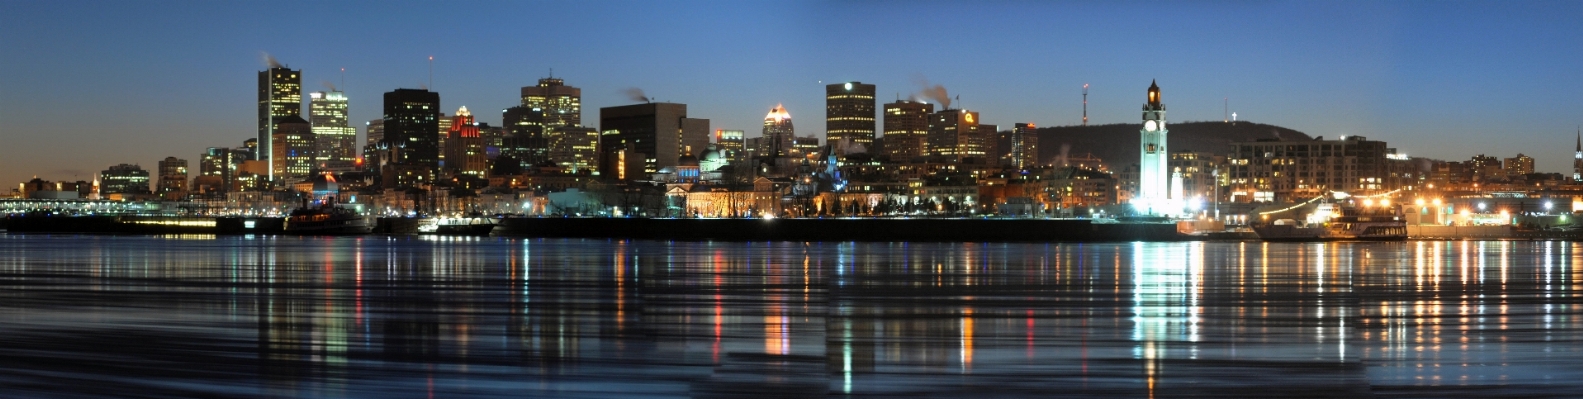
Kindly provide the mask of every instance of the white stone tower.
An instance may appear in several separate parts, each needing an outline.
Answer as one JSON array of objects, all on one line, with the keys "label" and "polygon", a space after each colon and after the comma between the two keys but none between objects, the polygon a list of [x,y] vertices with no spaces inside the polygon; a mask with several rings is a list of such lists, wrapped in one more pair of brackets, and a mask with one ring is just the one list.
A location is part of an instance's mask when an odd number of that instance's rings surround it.
[{"label": "white stone tower", "polygon": [[1167,147],[1166,109],[1161,103],[1158,85],[1151,81],[1151,85],[1148,91],[1148,100],[1142,110],[1143,127],[1140,131],[1139,195],[1134,201],[1134,205],[1140,213],[1151,214],[1174,214],[1180,210],[1170,208],[1170,176],[1168,166],[1169,157]]}]

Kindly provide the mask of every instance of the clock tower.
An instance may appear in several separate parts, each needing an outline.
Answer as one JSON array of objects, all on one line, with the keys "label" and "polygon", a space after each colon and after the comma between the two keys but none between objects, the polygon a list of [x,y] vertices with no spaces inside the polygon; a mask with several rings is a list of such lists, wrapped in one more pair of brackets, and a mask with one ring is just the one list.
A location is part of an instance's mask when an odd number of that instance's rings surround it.
[{"label": "clock tower", "polygon": [[1135,204],[1139,211],[1148,214],[1175,213],[1176,209],[1168,209],[1170,188],[1170,175],[1168,171],[1169,156],[1167,146],[1166,110],[1161,101],[1159,87],[1152,80],[1147,95],[1147,101],[1142,108],[1143,125],[1140,134],[1139,190]]}]

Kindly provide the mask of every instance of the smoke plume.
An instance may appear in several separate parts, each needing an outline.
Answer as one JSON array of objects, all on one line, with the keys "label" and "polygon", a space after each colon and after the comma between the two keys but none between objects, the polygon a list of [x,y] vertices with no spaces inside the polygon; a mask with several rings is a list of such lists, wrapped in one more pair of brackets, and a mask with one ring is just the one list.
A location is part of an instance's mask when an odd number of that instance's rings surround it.
[{"label": "smoke plume", "polygon": [[949,95],[947,90],[941,85],[935,84],[932,85],[923,75],[915,75],[914,82],[920,86],[921,90],[921,95],[925,98],[941,105],[943,109],[949,109],[951,105],[952,99]]},{"label": "smoke plume", "polygon": [[329,89],[329,91],[339,91],[335,85],[331,82],[327,80],[322,80],[321,84]]},{"label": "smoke plume", "polygon": [[1055,163],[1058,167],[1062,167],[1066,166],[1069,162],[1069,152],[1072,145],[1065,143],[1063,143],[1060,148],[1060,151]]},{"label": "smoke plume", "polygon": [[637,102],[641,101],[646,103],[651,102],[650,98],[646,96],[645,92],[639,88],[633,87],[625,90],[625,92],[632,101]]},{"label": "smoke plume", "polygon": [[264,63],[270,68],[280,68],[284,66],[277,61],[275,57],[270,54],[266,52],[260,52]]}]

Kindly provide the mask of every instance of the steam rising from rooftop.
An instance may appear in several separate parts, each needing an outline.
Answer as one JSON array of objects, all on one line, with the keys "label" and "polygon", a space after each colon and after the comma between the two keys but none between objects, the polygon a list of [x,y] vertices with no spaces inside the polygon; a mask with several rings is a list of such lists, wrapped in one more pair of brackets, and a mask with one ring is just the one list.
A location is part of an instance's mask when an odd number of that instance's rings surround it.
[{"label": "steam rising from rooftop", "polygon": [[650,98],[646,96],[646,93],[641,89],[636,87],[632,87],[625,90],[625,94],[634,102],[642,102],[647,103],[652,102]]},{"label": "steam rising from rooftop", "polygon": [[333,92],[335,91],[339,91],[334,83],[327,80],[322,80],[320,83],[331,91]]},{"label": "steam rising from rooftop", "polygon": [[950,109],[952,100],[948,92],[942,85],[932,84],[921,74],[914,77],[914,82],[921,87],[921,93],[922,97],[941,105],[943,109]]},{"label": "steam rising from rooftop", "polygon": [[261,52],[261,56],[263,61],[268,68],[280,68],[285,67],[277,61],[277,59],[270,54],[266,52]]}]

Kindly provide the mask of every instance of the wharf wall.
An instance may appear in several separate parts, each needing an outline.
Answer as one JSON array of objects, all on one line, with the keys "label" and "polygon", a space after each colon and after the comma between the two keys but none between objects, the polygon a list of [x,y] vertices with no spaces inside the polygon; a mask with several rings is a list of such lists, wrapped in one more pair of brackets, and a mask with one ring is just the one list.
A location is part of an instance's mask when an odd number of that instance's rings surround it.
[{"label": "wharf wall", "polygon": [[743,241],[930,241],[941,242],[964,241],[1050,242],[1123,241],[1177,241],[1189,238],[1177,233],[1175,223],[1094,223],[1089,220],[968,219],[660,219],[638,218],[546,218],[504,218],[496,234],[509,236]]}]

